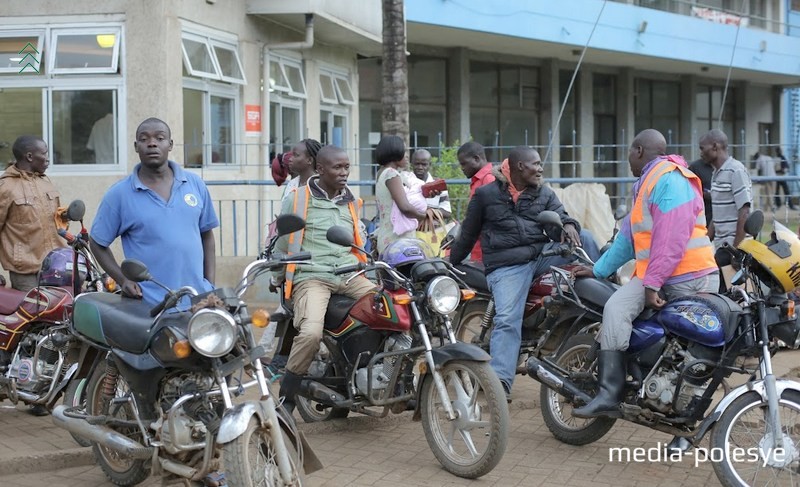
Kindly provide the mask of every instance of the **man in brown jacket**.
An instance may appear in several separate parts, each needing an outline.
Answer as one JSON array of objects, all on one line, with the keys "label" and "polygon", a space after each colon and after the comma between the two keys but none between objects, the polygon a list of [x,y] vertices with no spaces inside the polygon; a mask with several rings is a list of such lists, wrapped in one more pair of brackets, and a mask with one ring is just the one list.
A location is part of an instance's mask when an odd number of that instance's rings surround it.
[{"label": "man in brown jacket", "polygon": [[37,276],[45,256],[50,250],[66,245],[57,234],[54,218],[55,213],[60,203],[60,196],[58,190],[44,173],[49,165],[48,146],[41,138],[29,135],[24,135],[17,138],[11,149],[16,160],[0,177],[0,264],[9,272],[12,288],[22,291],[27,291],[38,285]]}]

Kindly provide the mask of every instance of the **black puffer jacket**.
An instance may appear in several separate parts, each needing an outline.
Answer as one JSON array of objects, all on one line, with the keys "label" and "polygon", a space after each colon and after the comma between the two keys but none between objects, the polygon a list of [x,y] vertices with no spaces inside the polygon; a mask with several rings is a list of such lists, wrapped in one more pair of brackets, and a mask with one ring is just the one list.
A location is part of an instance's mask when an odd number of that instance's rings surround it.
[{"label": "black puffer jacket", "polygon": [[548,240],[536,218],[541,211],[548,210],[554,211],[561,215],[562,224],[572,223],[579,232],[580,224],[569,216],[553,190],[546,186],[536,189],[529,187],[521,193],[515,205],[512,199],[505,176],[496,168],[493,172],[497,181],[478,188],[469,203],[466,216],[462,224],[460,236],[451,249],[450,262],[460,262],[467,257],[480,235],[486,275],[498,268],[528,262],[536,258]]}]

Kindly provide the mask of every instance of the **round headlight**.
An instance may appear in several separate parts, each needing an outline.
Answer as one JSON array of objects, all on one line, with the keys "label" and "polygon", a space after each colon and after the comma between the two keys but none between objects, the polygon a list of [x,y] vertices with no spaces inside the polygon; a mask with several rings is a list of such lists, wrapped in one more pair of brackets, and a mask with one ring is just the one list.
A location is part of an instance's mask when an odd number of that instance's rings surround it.
[{"label": "round headlight", "polygon": [[209,357],[220,357],[230,352],[236,342],[237,330],[234,318],[227,312],[219,309],[205,308],[196,312],[190,320],[188,327],[188,339],[193,348],[203,355]]},{"label": "round headlight", "polygon": [[429,303],[432,309],[438,313],[443,314],[449,314],[456,310],[460,301],[460,288],[454,279],[446,276],[438,276],[431,281],[428,286],[427,293]]}]

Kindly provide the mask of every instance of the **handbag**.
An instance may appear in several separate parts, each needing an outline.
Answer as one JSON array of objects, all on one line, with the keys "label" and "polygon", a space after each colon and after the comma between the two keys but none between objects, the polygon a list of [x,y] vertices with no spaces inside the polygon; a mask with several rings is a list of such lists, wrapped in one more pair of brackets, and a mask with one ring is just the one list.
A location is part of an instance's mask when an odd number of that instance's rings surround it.
[{"label": "handbag", "polygon": [[439,255],[442,242],[446,235],[447,231],[443,217],[439,209],[429,208],[426,213],[426,219],[420,223],[416,233],[416,238],[423,241],[430,246],[435,255]]}]

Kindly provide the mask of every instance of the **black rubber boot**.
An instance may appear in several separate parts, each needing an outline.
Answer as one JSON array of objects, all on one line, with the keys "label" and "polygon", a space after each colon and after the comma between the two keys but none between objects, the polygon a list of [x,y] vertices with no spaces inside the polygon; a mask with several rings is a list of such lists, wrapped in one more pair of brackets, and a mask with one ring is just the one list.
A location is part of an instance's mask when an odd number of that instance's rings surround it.
[{"label": "black rubber boot", "polygon": [[598,355],[598,376],[600,388],[599,392],[587,405],[573,410],[571,415],[582,418],[589,418],[602,416],[619,417],[619,405],[622,399],[626,376],[625,361],[625,352],[614,350],[599,350]]},{"label": "black rubber boot", "polygon": [[692,443],[688,439],[683,437],[675,436],[666,447],[666,452],[668,456],[673,455],[681,455],[686,452],[693,447]]},{"label": "black rubber boot", "polygon": [[295,397],[300,388],[302,381],[302,376],[294,373],[287,370],[284,374],[281,380],[281,384],[279,392],[279,396],[283,398],[283,406],[286,410],[289,416],[293,415],[295,407]]}]

